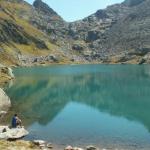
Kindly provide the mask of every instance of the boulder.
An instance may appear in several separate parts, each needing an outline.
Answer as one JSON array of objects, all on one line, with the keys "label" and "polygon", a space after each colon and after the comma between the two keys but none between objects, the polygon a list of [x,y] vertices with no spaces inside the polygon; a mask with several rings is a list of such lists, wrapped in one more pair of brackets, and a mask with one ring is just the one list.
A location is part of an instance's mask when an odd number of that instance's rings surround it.
[{"label": "boulder", "polygon": [[82,148],[76,147],[68,146],[64,149],[67,150],[84,150]]},{"label": "boulder", "polygon": [[41,140],[34,140],[33,143],[38,146],[43,145],[47,144],[46,143],[45,141]]},{"label": "boulder", "polygon": [[7,114],[7,112],[5,111],[0,111],[0,118]]},{"label": "boulder", "polygon": [[11,103],[11,102],[9,98],[4,91],[0,88],[0,113],[3,113],[4,111],[8,111],[9,107],[10,109]]},{"label": "boulder", "polygon": [[47,143],[46,147],[52,149],[53,147],[52,143]]},{"label": "boulder", "polygon": [[67,150],[74,150],[72,146],[68,146],[64,149]]},{"label": "boulder", "polygon": [[74,147],[73,150],[85,150],[83,149],[78,147]]},{"label": "boulder", "polygon": [[52,149],[53,147],[52,143],[47,143],[46,141],[40,140],[34,140],[33,143],[39,147],[44,150]]},{"label": "boulder", "polygon": [[8,68],[8,75],[12,78],[14,78],[13,70],[10,68]]},{"label": "boulder", "polygon": [[9,67],[3,66],[1,63],[0,65],[0,73],[4,74],[10,79],[14,79],[14,77],[13,70]]},{"label": "boulder", "polygon": [[[141,61],[142,63],[140,64],[145,63],[150,64],[150,52],[148,53],[143,57]],[[144,63],[144,61],[145,61],[145,62]]]},{"label": "boulder", "polygon": [[11,129],[7,126],[0,126],[0,139],[4,139],[9,140],[7,139],[14,140],[19,139],[29,134],[29,132],[23,128],[13,128]]},{"label": "boulder", "polygon": [[86,150],[96,150],[98,149],[94,146],[92,145],[88,145],[90,146],[87,146]]},{"label": "boulder", "polygon": [[80,52],[84,50],[84,47],[82,45],[78,44],[74,44],[72,47],[72,49]]},{"label": "boulder", "polygon": [[140,58],[139,65],[140,65],[144,64],[146,61],[143,57],[141,60]]}]

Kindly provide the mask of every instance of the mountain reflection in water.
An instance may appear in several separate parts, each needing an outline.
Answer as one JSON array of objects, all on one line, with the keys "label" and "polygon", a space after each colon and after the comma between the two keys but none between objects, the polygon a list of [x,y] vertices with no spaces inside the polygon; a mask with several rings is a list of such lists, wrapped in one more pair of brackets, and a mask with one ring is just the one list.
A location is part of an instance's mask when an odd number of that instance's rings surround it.
[{"label": "mountain reflection in water", "polygon": [[70,103],[81,104],[89,107],[103,113],[108,114],[112,116],[124,118],[130,121],[134,121],[139,123],[143,125],[150,131],[150,116],[149,118],[150,110],[150,67],[147,65],[143,66],[131,65],[83,65],[71,66],[65,65],[63,66],[42,67],[26,68],[19,68],[15,69],[16,79],[11,87],[6,90],[12,101],[13,105],[8,115],[6,120],[10,120],[10,117],[16,112],[21,115],[22,120],[27,127],[31,126],[35,123],[45,126],[54,120]]}]

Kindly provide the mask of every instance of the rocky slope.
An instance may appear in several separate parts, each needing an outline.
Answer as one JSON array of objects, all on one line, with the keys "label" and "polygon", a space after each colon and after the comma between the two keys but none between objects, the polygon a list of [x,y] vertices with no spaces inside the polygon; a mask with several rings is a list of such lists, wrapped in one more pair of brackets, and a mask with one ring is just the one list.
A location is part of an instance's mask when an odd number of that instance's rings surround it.
[{"label": "rocky slope", "polygon": [[78,22],[72,23],[73,29],[75,34],[74,35],[80,39],[84,40],[91,54],[86,57],[91,60],[96,59],[101,60],[105,62],[113,61],[120,62],[132,61],[140,62],[142,57],[145,61],[149,61],[148,56],[144,56],[149,53],[150,33],[149,27],[150,19],[149,15],[150,11],[150,0],[127,0],[122,3],[107,7],[105,10],[99,10],[94,14]]},{"label": "rocky slope", "polygon": [[[29,19],[34,11],[33,7],[24,1],[22,0],[0,0],[0,62],[4,64],[10,65],[13,64],[17,65],[21,65],[26,62],[25,58],[29,56],[33,56],[33,59],[35,59],[35,63],[53,62],[53,58],[49,57],[45,60],[38,62],[36,57],[42,56],[44,57],[49,56],[57,57],[57,60],[62,62],[64,61],[68,61],[68,60],[62,51],[60,51],[58,46],[56,44],[52,44],[52,43],[49,38],[45,33],[40,30],[39,30],[31,24],[30,25]],[[19,58],[21,57],[22,58],[23,56],[24,60],[22,63],[22,59]]]},{"label": "rocky slope", "polygon": [[39,21],[34,14],[31,20],[33,25],[42,26],[40,29],[45,31],[49,35],[51,40],[56,43],[60,46],[62,50],[72,52],[72,53],[80,56],[82,60],[86,60],[92,62],[94,61],[108,63],[116,63],[120,62],[135,63],[149,63],[149,53],[150,49],[149,40],[150,34],[149,30],[150,16],[149,18],[150,10],[150,0],[125,0],[123,3],[110,6],[103,10],[99,10],[94,14],[83,19],[72,23],[68,23],[63,20],[59,15],[54,12],[49,8],[45,13],[45,9],[49,7],[40,0],[36,0],[33,5],[37,11],[39,16],[44,14],[45,17],[37,17],[42,19]]},{"label": "rocky slope", "polygon": [[63,20],[57,13],[41,0],[35,0],[32,6],[22,0],[0,0],[0,56],[1,62],[9,64],[23,65],[37,63],[54,63],[63,62],[67,63],[74,62],[90,62],[113,63],[137,63],[141,64],[150,62],[150,31],[149,27],[150,23],[150,0],[125,0],[123,3],[110,6],[103,10],[99,10],[95,13],[81,20],[75,22],[69,23]]},{"label": "rocky slope", "polygon": [[6,83],[10,81],[12,79],[14,79],[14,75],[11,68],[5,66],[1,64],[0,65],[0,87],[1,87]]}]

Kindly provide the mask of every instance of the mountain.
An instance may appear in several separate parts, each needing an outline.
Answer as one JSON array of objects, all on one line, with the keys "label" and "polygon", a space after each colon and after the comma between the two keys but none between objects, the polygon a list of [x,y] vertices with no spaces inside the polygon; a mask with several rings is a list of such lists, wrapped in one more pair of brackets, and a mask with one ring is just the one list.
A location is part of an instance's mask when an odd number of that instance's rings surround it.
[{"label": "mountain", "polygon": [[0,62],[4,64],[11,65],[11,64],[20,65],[24,65],[28,64],[29,65],[33,63],[48,63],[68,61],[68,59],[62,51],[60,51],[60,47],[55,44],[52,43],[49,38],[48,35],[40,30],[35,26],[33,26],[30,22],[30,18],[32,18],[32,15],[37,13],[35,9],[30,5],[24,1],[22,0],[0,0]]},{"label": "mountain", "polygon": [[122,3],[109,6],[105,9],[99,10],[95,13],[81,20],[69,23],[63,20],[63,18],[41,0],[35,0],[33,6],[22,0],[0,0],[0,58],[2,62],[10,64],[16,64],[20,65],[25,64],[39,63],[68,62],[89,62],[112,63],[134,63],[139,64],[146,63],[150,63],[150,13],[150,0],[126,0]]},{"label": "mountain", "polygon": [[85,41],[87,46],[91,53],[86,59],[97,59],[107,63],[112,62],[126,62],[126,61],[135,63],[143,61],[149,61],[149,55],[150,39],[149,26],[150,20],[149,22],[150,16],[150,0],[127,0],[122,3],[110,6],[103,10],[99,10],[94,14],[80,21],[72,23],[73,28],[75,32],[75,36]]}]

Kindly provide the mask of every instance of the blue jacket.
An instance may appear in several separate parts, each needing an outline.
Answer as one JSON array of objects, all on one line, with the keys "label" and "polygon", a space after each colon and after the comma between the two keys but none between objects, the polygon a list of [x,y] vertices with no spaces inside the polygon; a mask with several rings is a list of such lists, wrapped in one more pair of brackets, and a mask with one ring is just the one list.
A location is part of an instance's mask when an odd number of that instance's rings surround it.
[{"label": "blue jacket", "polygon": [[15,116],[12,118],[12,127],[15,128],[17,127],[17,120]]}]

